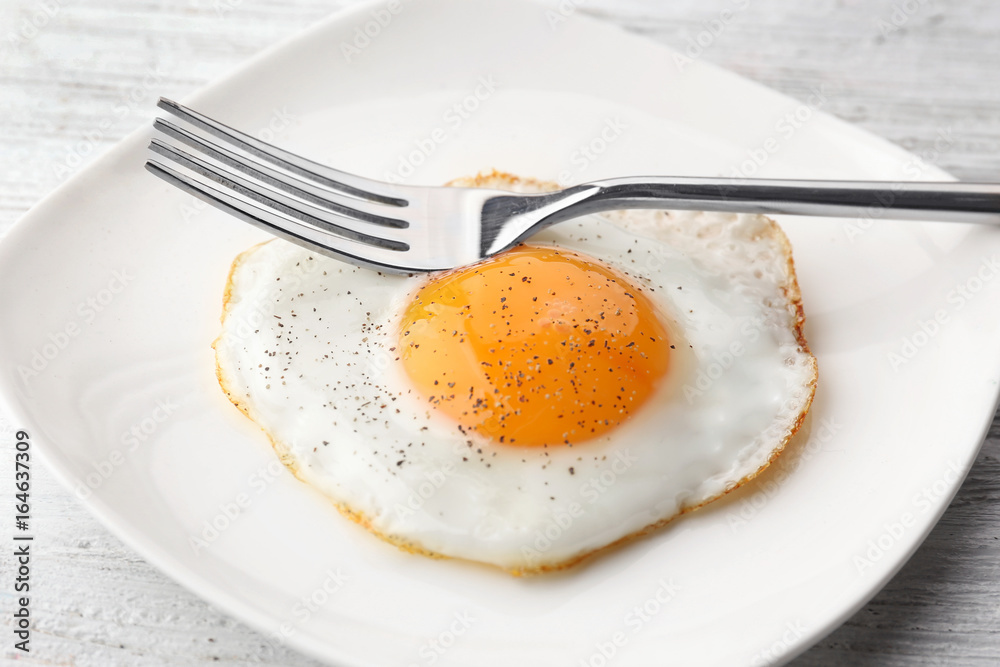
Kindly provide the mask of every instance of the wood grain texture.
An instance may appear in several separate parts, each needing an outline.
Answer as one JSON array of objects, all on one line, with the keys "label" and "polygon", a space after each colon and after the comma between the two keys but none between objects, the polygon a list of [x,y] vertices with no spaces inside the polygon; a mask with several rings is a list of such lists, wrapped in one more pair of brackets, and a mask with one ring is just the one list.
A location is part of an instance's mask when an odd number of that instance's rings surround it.
[{"label": "wood grain texture", "polygon": [[[811,88],[825,82],[838,91],[824,109],[901,145],[964,179],[1000,180],[1000,4],[989,0],[815,0],[806,4],[768,0],[591,0],[580,3],[581,10],[682,50],[718,20],[726,25],[697,56],[803,99]],[[347,4],[349,0],[1,0],[0,5],[0,233],[36,201],[152,115],[149,100],[154,94],[179,97],[229,70],[259,50]],[[15,664],[93,667],[220,665],[313,666],[319,664],[288,650],[276,651],[252,630],[222,614],[159,573],[107,531],[43,469],[36,469],[34,501],[38,544],[33,653]],[[799,667],[845,665],[1000,665],[1000,419],[996,419],[971,474],[929,539],[896,577],[857,614],[793,663]],[[12,445],[12,425],[0,419],[0,438],[6,457]],[[13,472],[0,465],[0,488],[9,489]],[[945,151],[934,148],[941,132],[954,137]],[[0,561],[7,573],[12,562],[6,552]],[[3,535],[9,539],[9,519],[4,519]]]}]

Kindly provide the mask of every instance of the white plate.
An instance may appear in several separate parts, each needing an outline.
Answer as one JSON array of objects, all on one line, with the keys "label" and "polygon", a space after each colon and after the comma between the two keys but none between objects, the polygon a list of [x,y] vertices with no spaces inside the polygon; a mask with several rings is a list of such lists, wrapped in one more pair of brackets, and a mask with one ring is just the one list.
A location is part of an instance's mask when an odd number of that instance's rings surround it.
[{"label": "white plate", "polygon": [[[18,423],[28,425],[49,465],[111,529],[162,570],[218,606],[302,650],[342,665],[417,665],[606,664],[624,665],[761,664],[786,660],[831,630],[878,590],[920,543],[947,505],[974,458],[996,404],[1000,366],[1000,284],[991,261],[1000,251],[998,230],[957,225],[781,219],[792,240],[808,318],[807,335],[820,361],[820,384],[809,432],[761,481],[638,542],[560,575],[520,579],[471,564],[409,556],[371,537],[278,467],[262,433],[231,407],[214,381],[211,342],[216,334],[224,281],[231,258],[263,235],[169,188],[142,170],[148,131],[140,131],[36,207],[17,224],[0,247],[2,392]],[[464,0],[427,0],[419,3],[376,4],[336,15],[187,101],[211,115],[318,159],[378,178],[416,162],[410,181],[432,183],[494,167],[524,175],[573,180],[647,173],[729,175],[743,164],[758,175],[900,179],[941,177],[898,148],[734,75],[697,62],[680,62],[672,52],[604,24],[527,4]],[[191,539],[212,522],[227,526],[204,548],[194,550]],[[450,109],[456,104],[477,108],[465,118]]]}]

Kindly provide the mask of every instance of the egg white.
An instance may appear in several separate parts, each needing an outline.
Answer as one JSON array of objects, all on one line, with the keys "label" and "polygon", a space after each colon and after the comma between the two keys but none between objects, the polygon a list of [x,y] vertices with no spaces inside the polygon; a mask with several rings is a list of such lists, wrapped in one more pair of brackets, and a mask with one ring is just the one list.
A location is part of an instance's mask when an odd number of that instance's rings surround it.
[{"label": "egg white", "polygon": [[500,445],[462,433],[410,386],[398,360],[398,320],[411,295],[428,277],[390,276],[350,266],[277,239],[240,255],[231,272],[221,334],[215,343],[219,380],[232,401],[266,432],[285,465],[377,535],[411,551],[489,563],[518,574],[560,568],[610,544],[645,531],[727,492],[765,467],[797,429],[813,398],[817,365],[800,335],[801,311],[786,241],[774,223],[760,216],[697,213],[625,212],[606,217],[592,216],[556,226],[532,238],[532,244],[550,244],[584,253],[626,272],[660,308],[674,345],[667,382],[639,411],[604,436],[570,447],[525,448]]}]

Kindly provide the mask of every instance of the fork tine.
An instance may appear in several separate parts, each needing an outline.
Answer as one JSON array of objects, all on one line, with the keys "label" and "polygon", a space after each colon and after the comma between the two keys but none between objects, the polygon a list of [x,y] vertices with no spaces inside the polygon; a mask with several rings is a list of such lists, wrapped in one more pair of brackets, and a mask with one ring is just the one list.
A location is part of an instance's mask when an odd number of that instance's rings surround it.
[{"label": "fork tine", "polygon": [[394,189],[392,185],[340,171],[294,154],[257,139],[165,98],[160,98],[158,104],[160,108],[260,159],[269,162],[301,177],[359,198],[394,206],[404,207],[409,204],[406,199],[378,193],[376,190]]},{"label": "fork tine", "polygon": [[360,266],[365,266],[389,273],[407,273],[413,271],[397,265],[404,260],[406,253],[370,245],[335,235],[299,221],[281,215],[267,207],[259,206],[236,195],[232,192],[215,187],[151,159],[145,165],[147,170],[174,186],[197,197],[223,211],[275,235],[316,252]]},{"label": "fork tine", "polygon": [[285,217],[294,219],[334,235],[368,245],[395,250],[407,250],[410,246],[397,238],[388,238],[371,234],[358,228],[356,221],[296,200],[263,184],[254,183],[224,168],[212,165],[178,148],[164,143],[154,138],[149,146],[150,150],[242,196],[281,213]]},{"label": "fork tine", "polygon": [[259,163],[250,163],[254,158],[243,156],[162,119],[156,118],[153,127],[160,132],[195,149],[224,164],[270,186],[290,193],[303,200],[351,218],[389,227],[404,228],[410,225],[407,221],[387,216],[399,211],[399,207],[392,207],[334,193],[291,175],[283,173]]}]

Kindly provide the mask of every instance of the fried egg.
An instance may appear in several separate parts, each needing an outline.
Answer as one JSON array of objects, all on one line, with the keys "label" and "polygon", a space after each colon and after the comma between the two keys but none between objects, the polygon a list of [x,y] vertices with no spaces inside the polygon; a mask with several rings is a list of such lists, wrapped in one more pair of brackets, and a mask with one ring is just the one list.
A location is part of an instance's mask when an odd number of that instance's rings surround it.
[{"label": "fried egg", "polygon": [[[237,256],[226,287],[221,333],[215,343],[218,380],[231,401],[264,430],[279,457],[303,482],[321,491],[342,512],[383,539],[413,553],[478,561],[518,575],[564,568],[601,549],[645,533],[736,488],[766,468],[800,426],[814,395],[818,369],[801,331],[804,319],[788,241],[776,223],[762,216],[658,211],[629,211],[578,219],[549,228],[512,250],[467,267],[428,275],[398,276],[357,268],[276,239]],[[554,186],[494,172],[455,184],[524,191],[553,190]]]}]

